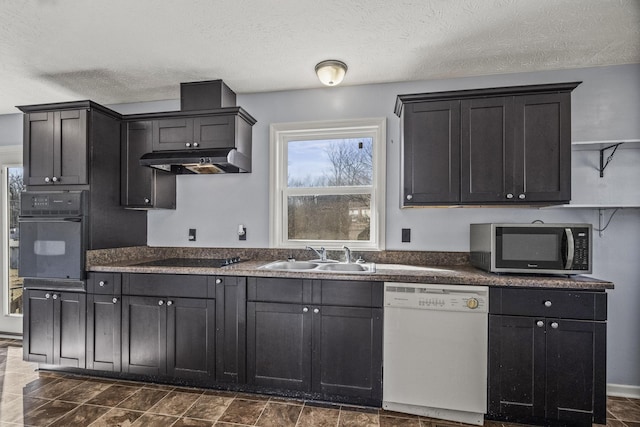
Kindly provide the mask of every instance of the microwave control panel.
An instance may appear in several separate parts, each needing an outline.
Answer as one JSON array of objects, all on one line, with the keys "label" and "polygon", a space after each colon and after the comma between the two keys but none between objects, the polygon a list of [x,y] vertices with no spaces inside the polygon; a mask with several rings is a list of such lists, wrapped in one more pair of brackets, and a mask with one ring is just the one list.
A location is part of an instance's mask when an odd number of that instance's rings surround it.
[{"label": "microwave control panel", "polygon": [[573,230],[574,234],[574,254],[573,269],[582,270],[589,270],[589,230],[585,228],[579,228]]}]

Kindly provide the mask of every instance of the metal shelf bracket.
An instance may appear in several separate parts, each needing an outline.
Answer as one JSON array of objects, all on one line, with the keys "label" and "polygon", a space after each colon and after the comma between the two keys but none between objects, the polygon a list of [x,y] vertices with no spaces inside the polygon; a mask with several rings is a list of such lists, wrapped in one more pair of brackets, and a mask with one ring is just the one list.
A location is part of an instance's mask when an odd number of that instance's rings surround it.
[{"label": "metal shelf bracket", "polygon": [[[625,142],[620,142],[603,148],[599,150],[600,154],[600,165],[599,170],[601,179],[604,175],[604,171],[609,164],[612,160],[616,151],[620,145],[621,145]],[[605,163],[604,156],[604,152],[610,149],[614,149],[611,153],[607,158]]]}]

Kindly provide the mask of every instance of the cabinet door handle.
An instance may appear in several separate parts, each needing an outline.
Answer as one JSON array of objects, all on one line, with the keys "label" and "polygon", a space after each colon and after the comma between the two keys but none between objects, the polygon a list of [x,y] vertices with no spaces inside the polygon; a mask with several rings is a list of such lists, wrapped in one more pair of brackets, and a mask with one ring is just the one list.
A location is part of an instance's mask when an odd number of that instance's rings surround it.
[{"label": "cabinet door handle", "polygon": [[520,193],[522,194],[519,194],[518,198],[522,200],[526,198],[526,195],[524,193]]},{"label": "cabinet door handle", "polygon": [[112,300],[112,303],[115,304],[118,302],[118,298],[114,297]]},{"label": "cabinet door handle", "polygon": [[413,199],[413,195],[410,194],[406,196],[407,201],[408,200],[412,200]]},{"label": "cabinet door handle", "polygon": [[185,146],[188,148],[191,147],[192,144],[187,142],[186,144],[185,142]]},{"label": "cabinet door handle", "polygon": [[305,313],[309,311],[308,307],[305,307],[301,310]]},{"label": "cabinet door handle", "polygon": [[144,198],[144,203],[149,204],[151,201],[149,198]]},{"label": "cabinet door handle", "polygon": [[167,302],[167,306],[171,306],[173,305],[173,301],[169,300]]},{"label": "cabinet door handle", "polygon": [[542,327],[544,326],[544,322],[540,320],[536,322],[536,326],[538,327]]},{"label": "cabinet door handle", "polygon": [[54,182],[58,182],[60,179],[54,176],[53,178],[52,176],[52,181]]},{"label": "cabinet door handle", "polygon": [[54,293],[52,296],[52,297],[54,300],[58,299],[58,295]]},{"label": "cabinet door handle", "polygon": [[100,281],[99,284],[100,287],[104,287],[105,286],[107,282],[103,281]]},{"label": "cabinet door handle", "polygon": [[221,284],[222,283],[222,279],[219,278],[215,280],[216,285],[217,284]]},{"label": "cabinet door handle", "polygon": [[552,306],[552,302],[550,300],[546,300],[544,303],[544,306],[547,307],[547,308]]},{"label": "cabinet door handle", "polygon": [[193,143],[193,147],[198,147],[199,145],[199,143],[195,142]]},{"label": "cabinet door handle", "polygon": [[164,301],[163,300],[159,300],[158,303],[159,307],[160,306],[164,305]]},{"label": "cabinet door handle", "polygon": [[506,196],[507,199],[513,199],[514,195],[511,193],[507,193]]},{"label": "cabinet door handle", "polygon": [[46,293],[45,296],[46,299],[48,299],[52,296],[48,293]]},{"label": "cabinet door handle", "polygon": [[551,325],[551,326],[553,329],[557,329],[559,326],[560,325],[556,322],[552,322]]},{"label": "cabinet door handle", "polygon": [[44,180],[47,184],[48,183],[52,180],[48,177],[45,177]]},{"label": "cabinet door handle", "polygon": [[318,314],[320,312],[319,308],[316,308],[312,311],[316,314]]}]

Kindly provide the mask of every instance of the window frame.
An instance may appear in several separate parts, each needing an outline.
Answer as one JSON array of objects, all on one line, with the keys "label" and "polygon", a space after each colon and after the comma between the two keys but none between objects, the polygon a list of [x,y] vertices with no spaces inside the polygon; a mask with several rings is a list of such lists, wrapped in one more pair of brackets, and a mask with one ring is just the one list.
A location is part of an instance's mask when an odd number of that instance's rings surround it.
[{"label": "window frame", "polygon": [[8,168],[17,167],[22,167],[24,174],[23,155],[23,147],[20,145],[0,146],[0,168],[2,171],[0,179],[3,188],[0,195],[0,203],[2,207],[2,212],[0,215],[2,226],[0,233],[2,239],[2,243],[0,249],[3,258],[0,262],[2,277],[0,285],[2,293],[0,297],[0,334],[5,333],[21,335],[23,326],[23,313],[9,313],[10,309],[9,292],[9,269],[10,265],[9,258],[10,254],[9,243],[9,219],[7,214],[8,208]]},{"label": "window frame", "polygon": [[[377,251],[385,249],[386,173],[386,118],[366,118],[362,119],[281,123],[270,124],[270,194],[269,198],[270,208],[270,248],[303,248],[307,246],[322,246],[328,249],[341,249],[344,244],[352,249]],[[371,186],[325,187],[288,187],[286,146],[289,141],[354,138],[370,136],[373,140],[373,177]],[[349,194],[371,194],[370,241],[340,240],[298,240],[288,239],[288,220],[287,197],[306,195],[346,195]]]}]

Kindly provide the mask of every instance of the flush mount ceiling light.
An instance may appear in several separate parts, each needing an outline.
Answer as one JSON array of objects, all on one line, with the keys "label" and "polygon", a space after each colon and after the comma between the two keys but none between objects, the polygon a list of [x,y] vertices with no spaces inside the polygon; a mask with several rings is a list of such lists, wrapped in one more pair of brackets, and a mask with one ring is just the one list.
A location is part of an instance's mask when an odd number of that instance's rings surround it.
[{"label": "flush mount ceiling light", "polygon": [[346,73],[347,69],[347,65],[343,62],[336,60],[326,60],[317,64],[315,68],[316,73],[319,79],[324,85],[331,86],[335,86],[341,83]]}]

